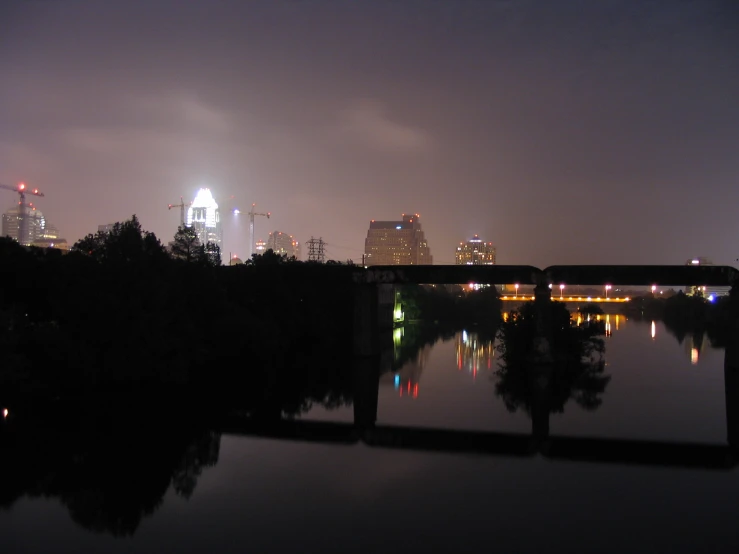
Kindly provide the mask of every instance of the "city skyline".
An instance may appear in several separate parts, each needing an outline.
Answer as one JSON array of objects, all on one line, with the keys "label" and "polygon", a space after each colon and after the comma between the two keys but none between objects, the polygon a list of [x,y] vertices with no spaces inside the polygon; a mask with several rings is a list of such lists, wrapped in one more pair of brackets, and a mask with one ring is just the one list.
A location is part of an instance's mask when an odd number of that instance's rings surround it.
[{"label": "city skyline", "polygon": [[[310,236],[324,236],[329,258],[359,260],[369,220],[391,218],[406,209],[418,210],[436,263],[455,263],[451,254],[459,241],[476,233],[496,240],[503,264],[630,263],[681,263],[690,255],[706,256],[718,264],[734,264],[739,252],[734,206],[739,202],[739,164],[733,151],[739,137],[737,11],[732,2],[658,0],[650,3],[516,0],[454,3],[382,2],[346,5],[329,2],[194,2],[186,7],[163,1],[97,5],[93,11],[88,3],[4,3],[0,9],[0,122],[0,183],[24,181],[47,193],[38,206],[72,243],[105,222],[122,221],[134,214],[166,244],[173,236],[180,218],[166,206],[205,187],[213,190],[223,214],[224,251],[246,256],[248,225],[229,216],[253,203],[273,214],[269,228],[289,228],[302,243]],[[265,238],[268,228],[258,220],[256,237]],[[17,200],[8,192],[4,212]]]}]

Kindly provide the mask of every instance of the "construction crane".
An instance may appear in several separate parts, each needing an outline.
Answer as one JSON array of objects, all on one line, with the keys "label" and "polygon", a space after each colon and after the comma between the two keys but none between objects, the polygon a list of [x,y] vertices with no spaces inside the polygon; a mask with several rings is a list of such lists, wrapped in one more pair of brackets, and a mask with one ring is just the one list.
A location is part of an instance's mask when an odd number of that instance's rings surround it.
[{"label": "construction crane", "polygon": [[18,193],[20,198],[19,205],[19,220],[18,243],[27,246],[31,243],[27,239],[27,228],[28,222],[26,216],[26,209],[25,198],[26,194],[42,197],[46,196],[37,189],[31,189],[27,188],[26,184],[21,182],[16,187],[0,184],[0,189],[9,190]]},{"label": "construction crane", "polygon": [[256,204],[252,203],[251,209],[248,213],[250,220],[249,233],[250,231],[249,254],[248,260],[251,260],[253,252],[254,246],[254,226],[255,216],[264,216],[269,219],[272,212],[262,213],[255,212]]},{"label": "construction crane", "polygon": [[178,204],[169,204],[168,209],[170,210],[174,208],[180,208],[181,216],[181,226],[185,227],[185,208],[191,206],[192,202],[188,203],[184,203],[183,197],[180,198],[181,202]]}]

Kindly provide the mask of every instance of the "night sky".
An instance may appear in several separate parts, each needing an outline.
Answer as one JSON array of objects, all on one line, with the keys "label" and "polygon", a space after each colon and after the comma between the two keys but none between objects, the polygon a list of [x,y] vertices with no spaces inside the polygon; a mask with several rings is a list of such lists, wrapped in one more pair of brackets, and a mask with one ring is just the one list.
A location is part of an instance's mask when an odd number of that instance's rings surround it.
[{"label": "night sky", "polygon": [[[370,219],[399,219],[402,212],[419,212],[436,263],[453,263],[455,245],[476,233],[498,247],[498,263],[544,266],[557,263],[682,263],[695,255],[734,265],[739,251],[739,8],[735,0],[390,0],[202,0],[1,0],[0,5],[0,182],[11,185],[22,179],[47,194],[36,203],[70,243],[104,223],[123,220],[134,213],[166,243],[179,223],[179,210],[167,211],[167,204],[192,197],[201,185],[212,189],[224,212],[224,252],[246,253],[248,220],[233,221],[232,207],[245,211],[252,202],[274,217],[257,219],[257,239],[276,229],[300,239],[323,236],[332,259],[360,259]],[[0,208],[5,212],[18,198],[0,190]]]}]

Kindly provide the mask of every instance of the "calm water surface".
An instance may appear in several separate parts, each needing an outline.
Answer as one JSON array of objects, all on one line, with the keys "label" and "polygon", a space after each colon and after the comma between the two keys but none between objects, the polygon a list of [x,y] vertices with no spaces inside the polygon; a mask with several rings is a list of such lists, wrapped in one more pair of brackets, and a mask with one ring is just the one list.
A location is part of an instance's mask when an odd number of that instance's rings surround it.
[{"label": "calm water surface", "polygon": [[[710,470],[563,461],[548,458],[439,453],[370,447],[362,444],[331,445],[214,434],[206,446],[208,462],[195,473],[188,494],[182,494],[182,479],[166,488],[160,502],[141,516],[132,533],[117,537],[110,533],[111,521],[77,524],[60,498],[21,497],[0,513],[0,552],[245,552],[405,552],[415,549],[469,553],[483,548],[499,552],[739,552],[739,471]],[[661,323],[637,322],[609,316],[605,373],[611,377],[597,410],[586,410],[572,400],[550,418],[551,434],[558,436],[638,439],[720,445],[726,442],[723,351],[687,336],[680,345]],[[521,409],[511,413],[496,395],[497,353],[471,330],[427,347],[396,373],[383,374],[380,381],[377,424],[526,434],[531,432],[531,418]],[[302,419],[352,422],[352,407],[329,410],[314,406]]]}]

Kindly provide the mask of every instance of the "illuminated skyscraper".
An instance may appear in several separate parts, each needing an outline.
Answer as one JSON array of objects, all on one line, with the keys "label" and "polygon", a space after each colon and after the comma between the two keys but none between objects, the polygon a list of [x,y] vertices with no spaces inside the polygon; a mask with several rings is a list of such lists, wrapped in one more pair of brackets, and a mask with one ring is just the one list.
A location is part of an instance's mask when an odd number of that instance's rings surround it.
[{"label": "illuminated skyscraper", "polygon": [[432,257],[420,223],[420,217],[416,214],[409,215],[403,214],[403,219],[399,221],[371,221],[365,244],[365,265],[432,265]]},{"label": "illuminated skyscraper", "polygon": [[491,242],[484,243],[477,234],[465,243],[460,243],[456,250],[455,261],[456,265],[494,265],[496,262],[496,250]]},{"label": "illuminated skyscraper", "polygon": [[20,207],[18,206],[10,209],[2,215],[2,236],[11,238],[25,246],[29,246],[39,239],[43,238],[46,226],[46,221],[41,211],[36,209],[32,204],[25,205],[25,216],[27,219],[27,224],[25,228],[26,237],[19,237],[20,229]]},{"label": "illuminated skyscraper", "polygon": [[266,242],[262,239],[258,239],[255,244],[255,253],[261,255],[266,251]]},{"label": "illuminated skyscraper", "polygon": [[300,248],[298,243],[293,236],[277,231],[270,233],[264,249],[272,249],[276,254],[285,255],[289,258],[294,257],[300,260]]},{"label": "illuminated skyscraper", "polygon": [[188,209],[185,223],[188,227],[192,227],[195,231],[201,244],[204,245],[209,242],[222,246],[222,229],[218,205],[212,195],[211,191],[206,188],[201,188],[198,192],[192,204]]}]

